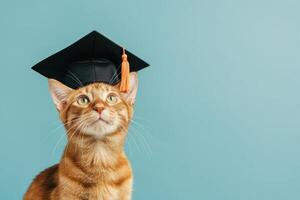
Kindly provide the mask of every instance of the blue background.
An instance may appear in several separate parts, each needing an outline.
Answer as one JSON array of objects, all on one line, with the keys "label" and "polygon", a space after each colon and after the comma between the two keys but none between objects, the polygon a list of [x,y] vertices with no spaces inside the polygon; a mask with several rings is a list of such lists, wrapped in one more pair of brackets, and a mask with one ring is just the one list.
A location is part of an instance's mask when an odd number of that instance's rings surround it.
[{"label": "blue background", "polygon": [[181,200],[186,199],[219,200],[300,200],[300,78],[300,2],[296,0],[254,0],[250,1],[236,0],[193,0],[181,1],[151,0],[104,1],[98,0],[78,1],[54,0],[50,1],[30,0],[24,1],[2,0],[0,4],[0,90],[1,94],[0,113],[1,132],[0,147],[0,198],[9,200],[20,199],[34,176],[43,169],[59,161],[65,142],[63,129],[59,124],[58,116],[48,92],[46,79],[30,69],[32,65],[70,44],[89,32],[95,29],[121,44],[151,63],[151,67],[139,73],[140,85],[136,108],[135,122],[131,128],[126,150],[133,165],[135,177],[134,192],[134,200]]}]

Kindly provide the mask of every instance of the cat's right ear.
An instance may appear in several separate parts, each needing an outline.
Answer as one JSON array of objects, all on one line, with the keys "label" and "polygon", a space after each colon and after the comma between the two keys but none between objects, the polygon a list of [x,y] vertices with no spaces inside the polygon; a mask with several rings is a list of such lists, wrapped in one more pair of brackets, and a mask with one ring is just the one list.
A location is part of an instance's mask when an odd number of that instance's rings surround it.
[{"label": "cat's right ear", "polygon": [[66,86],[58,81],[54,79],[48,79],[49,90],[53,100],[54,104],[55,104],[58,111],[61,111],[64,107],[66,103],[68,96],[68,95],[74,90]]}]

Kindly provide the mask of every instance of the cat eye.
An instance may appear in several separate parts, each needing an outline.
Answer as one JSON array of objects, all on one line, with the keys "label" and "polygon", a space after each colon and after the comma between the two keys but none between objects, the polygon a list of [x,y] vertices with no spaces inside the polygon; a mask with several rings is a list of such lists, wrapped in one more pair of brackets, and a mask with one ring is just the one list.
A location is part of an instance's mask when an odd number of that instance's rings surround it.
[{"label": "cat eye", "polygon": [[115,94],[109,94],[106,99],[107,102],[111,104],[116,104],[118,101],[118,96]]},{"label": "cat eye", "polygon": [[89,104],[90,102],[89,98],[85,95],[82,95],[78,97],[77,102],[78,104],[83,106]]}]

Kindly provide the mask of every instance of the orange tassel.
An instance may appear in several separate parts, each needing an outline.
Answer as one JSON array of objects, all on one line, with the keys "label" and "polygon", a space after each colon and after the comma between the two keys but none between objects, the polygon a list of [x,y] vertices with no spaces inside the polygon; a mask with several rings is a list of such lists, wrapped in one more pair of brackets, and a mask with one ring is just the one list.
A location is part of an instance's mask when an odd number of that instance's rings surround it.
[{"label": "orange tassel", "polygon": [[125,49],[123,48],[122,60],[121,69],[121,76],[120,91],[123,92],[128,92],[129,88],[129,79],[130,67],[129,63],[127,59],[127,54],[125,53]]}]

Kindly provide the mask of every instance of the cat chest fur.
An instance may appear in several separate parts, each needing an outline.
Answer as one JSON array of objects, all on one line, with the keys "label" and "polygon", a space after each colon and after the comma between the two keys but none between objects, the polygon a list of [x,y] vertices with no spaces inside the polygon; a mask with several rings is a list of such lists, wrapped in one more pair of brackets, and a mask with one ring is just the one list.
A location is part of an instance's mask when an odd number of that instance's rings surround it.
[{"label": "cat chest fur", "polygon": [[102,200],[111,199],[128,199],[127,195],[131,194],[132,180],[132,174],[130,165],[126,158],[124,153],[118,154],[114,154],[108,149],[102,145],[95,145],[93,151],[86,154],[76,154],[76,156],[66,153],[60,164],[59,170],[60,176],[60,193],[72,193],[74,197],[81,199],[104,199]]}]

